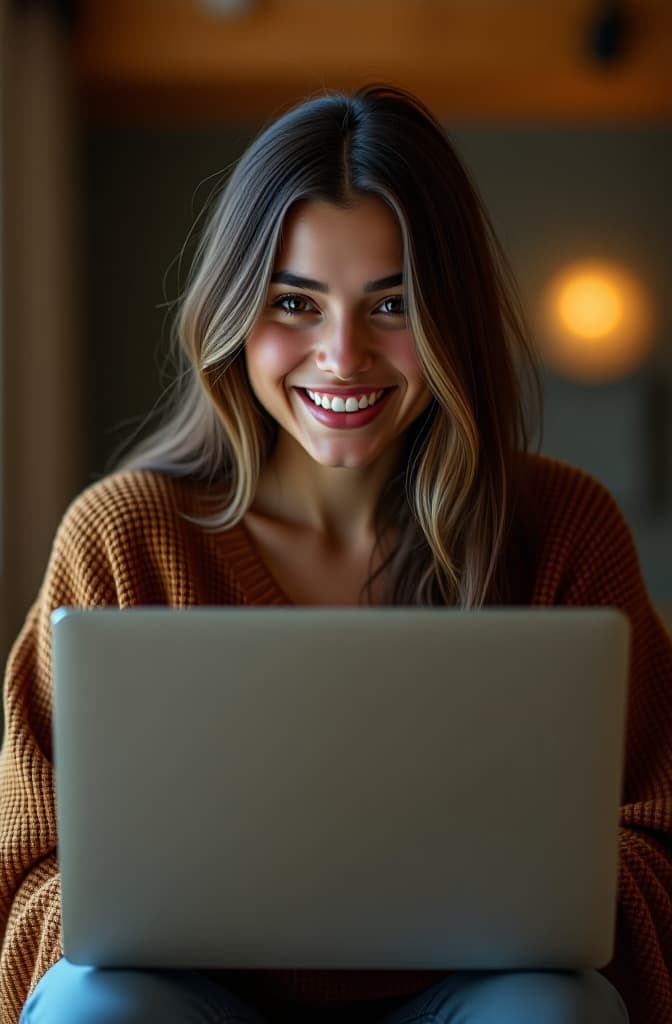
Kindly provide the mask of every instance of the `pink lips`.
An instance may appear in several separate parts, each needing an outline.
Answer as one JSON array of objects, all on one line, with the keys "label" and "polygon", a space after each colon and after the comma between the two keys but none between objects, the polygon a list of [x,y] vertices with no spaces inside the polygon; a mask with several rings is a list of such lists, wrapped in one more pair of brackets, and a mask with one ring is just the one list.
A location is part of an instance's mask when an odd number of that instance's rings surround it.
[{"label": "pink lips", "polygon": [[[353,429],[365,426],[374,420],[381,412],[393,390],[391,387],[375,404],[357,412],[348,413],[344,412],[334,412],[318,406],[309,398],[304,389],[294,388],[295,392],[317,421],[326,426],[335,429]],[[359,397],[381,389],[356,387],[340,388],[334,389],[324,389],[325,393],[336,394],[345,398],[352,396]]]}]

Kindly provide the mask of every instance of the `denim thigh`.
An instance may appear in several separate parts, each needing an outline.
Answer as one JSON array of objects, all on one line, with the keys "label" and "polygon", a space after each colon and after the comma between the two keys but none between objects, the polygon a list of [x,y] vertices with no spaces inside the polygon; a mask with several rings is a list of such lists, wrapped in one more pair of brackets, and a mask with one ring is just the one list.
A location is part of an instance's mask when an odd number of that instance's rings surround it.
[{"label": "denim thigh", "polygon": [[147,1024],[153,1022],[164,1024],[264,1024],[264,1020],[257,1011],[247,1006],[235,996],[200,973],[193,971],[99,969],[74,965],[62,958],[42,978],[24,1006],[19,1024]]},{"label": "denim thigh", "polygon": [[520,971],[492,972],[462,971],[453,974],[383,1018],[384,1024],[541,1024],[628,1024],[628,1014],[621,997],[609,981],[596,971]]}]

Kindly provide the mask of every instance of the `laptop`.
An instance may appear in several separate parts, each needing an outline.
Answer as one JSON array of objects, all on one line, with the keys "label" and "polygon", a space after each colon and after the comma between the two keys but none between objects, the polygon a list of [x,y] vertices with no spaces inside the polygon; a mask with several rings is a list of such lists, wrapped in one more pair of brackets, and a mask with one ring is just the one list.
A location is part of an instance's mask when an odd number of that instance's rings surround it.
[{"label": "laptop", "polygon": [[618,812],[622,781],[629,640],[628,619],[612,609],[496,609],[472,612],[441,609],[369,608],[202,607],[66,610],[53,613],[54,734],[65,956],[75,963],[107,967],[469,969],[578,969],[604,966],[612,956],[616,904]]}]

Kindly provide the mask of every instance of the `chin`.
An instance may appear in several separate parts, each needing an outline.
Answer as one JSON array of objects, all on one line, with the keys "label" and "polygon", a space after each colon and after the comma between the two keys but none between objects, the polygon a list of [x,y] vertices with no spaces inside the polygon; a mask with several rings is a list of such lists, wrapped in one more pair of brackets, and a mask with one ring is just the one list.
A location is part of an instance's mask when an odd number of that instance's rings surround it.
[{"label": "chin", "polygon": [[372,464],[376,457],[374,453],[370,453],[366,454],[362,453],[343,452],[333,453],[319,452],[313,454],[314,460],[324,467],[339,468],[362,469]]}]

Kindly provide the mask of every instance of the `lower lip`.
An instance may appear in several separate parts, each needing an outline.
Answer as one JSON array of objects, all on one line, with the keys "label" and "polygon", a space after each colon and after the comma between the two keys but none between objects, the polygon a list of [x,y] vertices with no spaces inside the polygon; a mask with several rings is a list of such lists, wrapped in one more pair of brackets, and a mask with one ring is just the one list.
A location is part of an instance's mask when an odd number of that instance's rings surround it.
[{"label": "lower lip", "polygon": [[356,429],[367,425],[377,418],[382,411],[394,389],[389,389],[374,405],[360,411],[351,413],[328,410],[316,405],[303,390],[297,388],[295,391],[317,421],[324,425],[333,429]]}]

